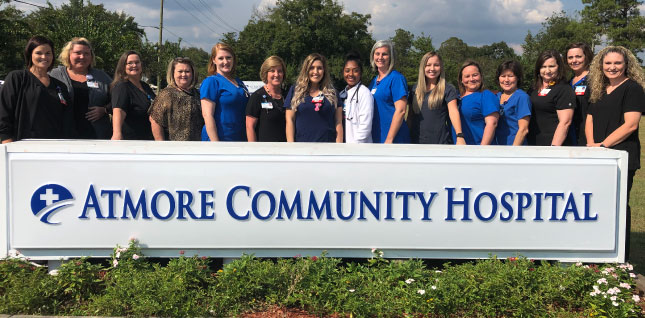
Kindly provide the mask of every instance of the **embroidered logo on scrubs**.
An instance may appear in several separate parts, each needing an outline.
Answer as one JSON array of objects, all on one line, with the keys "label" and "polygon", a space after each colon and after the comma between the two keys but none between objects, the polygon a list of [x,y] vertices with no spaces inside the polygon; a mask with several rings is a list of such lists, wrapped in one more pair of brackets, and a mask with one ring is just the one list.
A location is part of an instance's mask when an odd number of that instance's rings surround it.
[{"label": "embroidered logo on scrubs", "polygon": [[315,111],[319,111],[321,106],[322,106],[323,102],[323,96],[321,92],[319,95],[313,98],[312,99],[312,103],[313,103],[315,107]]},{"label": "embroidered logo on scrubs", "polygon": [[69,190],[62,186],[57,184],[46,184],[37,189],[31,197],[31,207],[32,213],[36,216],[42,214],[40,218],[41,222],[48,224],[58,224],[61,222],[53,222],[49,220],[52,214],[57,211],[72,204],[73,196]]}]

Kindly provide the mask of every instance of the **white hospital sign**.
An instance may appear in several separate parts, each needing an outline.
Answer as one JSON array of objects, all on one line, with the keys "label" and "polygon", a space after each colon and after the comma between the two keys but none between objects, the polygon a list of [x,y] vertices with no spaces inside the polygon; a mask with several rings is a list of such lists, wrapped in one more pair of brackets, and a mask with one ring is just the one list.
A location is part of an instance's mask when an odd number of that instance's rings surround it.
[{"label": "white hospital sign", "polygon": [[108,256],[116,244],[125,244],[130,237],[137,237],[148,256],[177,256],[178,249],[213,257],[236,257],[244,253],[282,257],[320,254],[324,249],[333,257],[370,257],[372,248],[384,249],[386,257],[450,258],[479,258],[497,255],[501,257],[523,255],[529,258],[603,262],[624,261],[627,153],[605,149],[539,147],[390,145],[162,142],[60,141],[22,141],[1,146],[0,154],[5,182],[0,193],[0,203],[6,207],[0,214],[0,228],[5,230],[0,238],[0,258],[14,249],[31,258],[48,259],[83,256]]}]

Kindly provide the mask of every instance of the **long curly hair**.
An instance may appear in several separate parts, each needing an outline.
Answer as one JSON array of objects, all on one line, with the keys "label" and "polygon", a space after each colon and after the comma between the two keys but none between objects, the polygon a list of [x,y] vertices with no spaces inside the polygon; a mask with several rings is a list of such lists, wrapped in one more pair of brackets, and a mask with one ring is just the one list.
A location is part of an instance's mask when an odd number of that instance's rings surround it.
[{"label": "long curly hair", "polygon": [[337,105],[337,100],[336,91],[331,82],[327,60],[323,55],[317,53],[313,53],[308,56],[304,60],[294,88],[293,96],[291,102],[291,109],[297,112],[297,106],[304,102],[306,94],[308,94],[311,84],[309,77],[309,69],[315,61],[321,61],[323,65],[323,77],[319,85],[319,88],[322,92],[325,98],[329,100],[335,108]]},{"label": "long curly hair", "polygon": [[427,91],[427,84],[425,72],[425,67],[429,59],[433,57],[437,57],[440,64],[440,75],[435,87],[428,97],[428,106],[431,110],[442,105],[444,97],[446,85],[444,64],[440,55],[435,52],[427,52],[420,61],[417,85],[415,92],[415,98],[412,104],[412,108],[415,113],[419,113],[423,104],[423,99]]},{"label": "long curly hair", "polygon": [[609,83],[608,79],[605,75],[603,69],[604,58],[610,53],[617,53],[623,56],[625,63],[625,73],[626,77],[636,82],[645,89],[645,74],[638,61],[631,51],[621,46],[608,46],[600,51],[594,58],[590,66],[590,71],[588,76],[590,89],[591,89],[590,102],[594,103],[601,99],[606,93],[606,88]]}]

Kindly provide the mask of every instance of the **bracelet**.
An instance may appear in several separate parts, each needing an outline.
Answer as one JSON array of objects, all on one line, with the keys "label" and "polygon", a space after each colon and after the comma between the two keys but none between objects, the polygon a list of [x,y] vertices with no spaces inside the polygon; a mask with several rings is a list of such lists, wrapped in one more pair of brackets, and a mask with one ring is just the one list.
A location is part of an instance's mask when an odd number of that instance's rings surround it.
[{"label": "bracelet", "polygon": [[457,133],[456,136],[458,138],[465,138],[463,133]]}]

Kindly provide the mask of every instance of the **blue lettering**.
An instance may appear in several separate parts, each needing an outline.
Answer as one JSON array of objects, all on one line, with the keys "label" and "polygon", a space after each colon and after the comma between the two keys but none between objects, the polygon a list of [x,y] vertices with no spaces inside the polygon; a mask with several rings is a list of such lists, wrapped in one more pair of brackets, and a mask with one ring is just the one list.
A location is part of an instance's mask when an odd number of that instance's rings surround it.
[{"label": "blue lettering", "polygon": [[403,197],[403,201],[402,208],[403,208],[401,221],[402,220],[410,220],[409,213],[409,197],[415,198],[416,194],[415,192],[397,192],[396,194],[396,198],[400,197],[401,196]]},{"label": "blue lettering", "polygon": [[108,219],[116,219],[114,205],[115,207],[114,200],[114,196],[117,195],[121,198],[121,191],[119,190],[102,190],[101,192],[101,196],[108,195]]},{"label": "blue lettering", "polygon": [[[500,219],[503,221],[508,221],[512,219],[513,215],[513,209],[511,205],[507,200],[506,198],[508,197],[513,198],[513,193],[509,192],[507,192],[502,195],[501,200],[501,204],[504,209],[508,212],[507,216],[504,216],[503,212],[500,212]],[[518,221],[520,216],[518,212]]]},{"label": "blue lettering", "polygon": [[91,184],[88,191],[83,209],[82,215],[78,217],[81,219],[87,219],[87,213],[90,208],[94,209],[96,214],[96,218],[99,219],[103,219],[104,217],[101,212],[100,205],[95,192],[94,189],[93,185]]},{"label": "blue lettering", "polygon": [[552,221],[558,220],[557,215],[557,199],[560,198],[564,198],[564,193],[545,193],[545,199],[550,197],[552,205],[551,209],[551,218],[548,220],[554,220]]},{"label": "blue lettering", "polygon": [[[477,218],[483,221],[489,221],[494,218],[497,212],[497,201],[495,196],[491,193],[487,192],[483,192],[478,195],[475,200],[475,204],[474,208]],[[480,209],[480,202],[483,197],[488,197],[490,200],[492,205],[490,215],[487,217],[485,217],[481,214]]]},{"label": "blue lettering", "polygon": [[598,219],[598,217],[597,213],[594,217],[590,216],[590,198],[592,195],[592,193],[583,193],[584,198],[585,196],[585,201],[584,220],[592,221]]},{"label": "blue lettering", "polygon": [[536,214],[534,220],[535,221],[542,221],[541,213],[542,197],[543,193],[534,193],[536,198],[535,200],[536,206]]},{"label": "blue lettering", "polygon": [[359,220],[365,220],[364,213],[364,207],[367,206],[367,207],[375,218],[377,219],[375,220],[380,220],[380,196],[381,192],[374,192],[374,193],[376,197],[376,204],[372,205],[368,198],[365,195],[361,190],[360,195],[360,203]]},{"label": "blue lettering", "polygon": [[[175,209],[175,200],[171,193],[165,190],[161,190],[153,195],[151,202],[151,211],[153,215],[157,218],[161,220],[165,220],[170,218],[173,216]],[[159,213],[158,208],[158,201],[160,196],[164,195],[168,198],[169,204],[169,210],[167,215],[163,216]]]},{"label": "blue lettering", "polygon": [[302,210],[301,206],[300,191],[297,191],[291,206],[288,205],[289,201],[287,199],[283,190],[281,192],[279,203],[278,215],[276,219],[283,220],[282,213],[284,209],[286,215],[288,219],[291,219],[295,209],[297,215],[297,219],[303,219]]},{"label": "blue lettering", "polygon": [[355,211],[355,201],[356,193],[358,192],[352,191],[349,192],[350,196],[350,213],[348,216],[344,216],[343,213],[342,200],[344,193],[343,191],[337,191],[333,193],[337,194],[336,195],[337,216],[342,220],[350,220],[354,217]]},{"label": "blue lettering", "polygon": [[[186,211],[191,219],[199,219],[193,212],[191,206],[193,202],[193,196],[191,192],[182,190],[177,191],[178,199],[178,215],[177,219],[186,219],[185,214],[184,216],[184,211]],[[187,198],[185,201],[185,197]]]},{"label": "blue lettering", "polygon": [[313,189],[310,193],[308,209],[308,214],[306,219],[312,219],[312,209],[316,217],[320,220],[323,214],[323,211],[326,210],[327,220],[334,220],[332,215],[330,199],[329,191],[326,191],[323,199],[319,207]]},{"label": "blue lettering", "polygon": [[214,191],[199,191],[201,199],[201,212],[200,219],[214,219],[215,217],[215,213],[208,215],[208,211],[207,207],[210,207],[213,211],[214,209],[214,201],[209,201],[209,195],[212,199],[214,196]]},{"label": "blue lettering", "polygon": [[145,190],[146,189],[142,190],[138,200],[136,206],[134,205],[129,191],[125,190],[123,211],[121,219],[128,219],[128,210],[131,210],[132,218],[136,219],[138,215],[138,211],[141,210],[141,214],[143,219],[150,219],[150,216],[148,215],[146,203],[146,194]]},{"label": "blue lettering", "polygon": [[450,221],[454,221],[455,219],[453,215],[453,209],[454,205],[463,205],[463,214],[462,221],[468,221],[472,219],[469,216],[469,195],[471,188],[462,188],[464,194],[464,198],[462,201],[458,201],[453,198],[453,192],[456,188],[445,188],[448,192],[448,205],[447,216],[445,220]]},{"label": "blue lettering", "polygon": [[429,209],[434,199],[437,194],[437,192],[430,192],[430,196],[428,200],[426,202],[425,197],[423,192],[417,192],[416,194],[419,198],[423,207],[424,211],[422,220],[427,221],[431,221]]},{"label": "blue lettering", "polygon": [[[531,206],[532,202],[532,196],[528,193],[517,193],[518,197],[518,214],[516,220],[519,221],[523,221],[525,220],[523,216],[523,210]],[[526,204],[524,204],[524,203],[526,199]]]},{"label": "blue lettering", "polygon": [[[253,215],[257,218],[261,220],[265,220],[270,219],[273,215],[275,211],[276,206],[276,202],[275,198],[272,194],[271,192],[264,190],[255,194],[252,200],[252,207]],[[262,216],[258,209],[258,202],[261,195],[265,195],[269,200],[270,204],[269,212],[266,216]]]},{"label": "blue lettering", "polygon": [[392,216],[392,198],[393,192],[385,192],[386,196],[386,215],[385,220],[394,220],[394,218]]},{"label": "blue lettering", "polygon": [[247,210],[246,214],[242,216],[238,215],[235,211],[233,205],[234,197],[235,193],[239,190],[242,190],[246,192],[248,198],[249,195],[250,197],[250,189],[248,186],[244,186],[240,185],[241,186],[236,186],[231,189],[228,194],[227,199],[227,208],[228,212],[231,216],[232,217],[237,220],[246,220],[249,218],[250,212]]},{"label": "blue lettering", "polygon": [[575,220],[578,221],[582,219],[579,216],[573,193],[570,193],[565,209],[562,216],[561,221],[566,221],[566,217],[568,213],[573,213],[574,217]]}]

